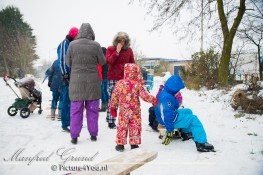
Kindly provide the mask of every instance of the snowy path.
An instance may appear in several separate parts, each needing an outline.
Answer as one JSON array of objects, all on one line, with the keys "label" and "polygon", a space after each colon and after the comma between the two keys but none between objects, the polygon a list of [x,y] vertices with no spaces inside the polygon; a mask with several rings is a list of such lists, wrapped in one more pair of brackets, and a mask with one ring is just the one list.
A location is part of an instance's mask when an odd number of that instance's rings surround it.
[{"label": "snowy path", "polygon": [[[205,91],[206,95],[202,92],[183,90],[184,107],[190,107],[203,123],[206,130],[209,142],[214,145],[217,152],[205,153],[201,153],[197,152],[193,141],[189,141],[183,142],[179,140],[174,141],[167,146],[162,145],[157,133],[151,131],[150,127],[148,127],[148,109],[151,105],[142,101],[142,115],[143,121],[142,142],[141,149],[148,149],[158,152],[158,157],[153,161],[143,166],[131,174],[136,175],[158,175],[162,174],[203,175],[263,175],[263,117],[258,115],[247,115],[236,120],[233,114],[237,114],[230,107],[228,102],[230,98],[228,94],[223,95],[221,91]],[[100,113],[99,124],[99,134],[97,142],[91,142],[86,126],[86,119],[77,145],[71,145],[69,134],[61,131],[60,122],[47,119],[46,116],[50,112],[46,108],[50,102],[51,94],[46,84],[41,84],[43,96],[43,112],[40,116],[36,112],[26,119],[22,119],[18,114],[12,118],[6,112],[9,106],[14,102],[15,96],[11,90],[5,85],[1,77],[0,84],[0,109],[1,113],[0,120],[0,134],[1,140],[0,144],[1,154],[0,175],[35,174],[41,175],[52,174],[64,174],[70,171],[57,170],[52,172],[51,165],[57,165],[62,162],[61,158],[57,154],[57,150],[76,149],[70,155],[76,157],[91,157],[97,153],[93,161],[70,161],[66,165],[90,165],[122,153],[115,151],[115,138],[116,130],[112,130],[108,129],[105,120],[106,113]],[[29,161],[10,161],[11,157],[18,149],[23,150],[19,157],[32,157],[38,153],[43,157],[51,156],[45,161],[33,161],[30,165]],[[130,149],[129,145],[126,145],[126,151]],[[155,94],[157,87],[151,92]],[[255,135],[248,135],[250,133]]]}]

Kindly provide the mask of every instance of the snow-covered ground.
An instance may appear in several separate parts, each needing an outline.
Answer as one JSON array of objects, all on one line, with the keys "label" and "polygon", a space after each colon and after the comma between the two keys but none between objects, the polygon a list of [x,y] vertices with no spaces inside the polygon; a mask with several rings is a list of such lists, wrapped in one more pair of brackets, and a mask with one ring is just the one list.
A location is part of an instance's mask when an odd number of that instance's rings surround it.
[{"label": "snow-covered ground", "polygon": [[[186,89],[182,91],[183,99],[183,105],[192,109],[202,122],[207,133],[208,138],[208,142],[214,145],[216,152],[202,153],[197,152],[193,140],[183,142],[180,140],[176,140],[165,146],[160,143],[163,141],[158,138],[158,133],[152,131],[148,124],[148,110],[150,104],[143,102],[141,106],[143,123],[142,136],[142,143],[139,148],[158,152],[158,158],[148,163],[131,173],[134,175],[166,175],[170,174],[193,175],[263,175],[263,116],[257,115],[246,115],[240,118],[233,117],[239,112],[234,111],[229,104],[234,89],[229,92],[214,90],[207,91],[207,90],[194,91]],[[77,157],[91,157],[97,154],[92,161],[68,161],[66,165],[73,166],[94,164],[123,153],[115,151],[115,140],[116,130],[112,130],[108,128],[105,120],[106,116],[106,112],[100,113],[99,120],[99,134],[97,142],[91,142],[86,125],[86,119],[77,145],[72,145],[69,133],[61,132],[61,123],[57,121],[52,121],[46,117],[50,112],[47,108],[50,102],[51,94],[46,84],[39,84],[43,94],[43,113],[38,115],[37,110],[26,119],[21,118],[18,113],[15,117],[10,117],[7,113],[8,107],[13,103],[16,96],[1,78],[0,81],[0,109],[1,113],[0,118],[0,135],[1,139],[0,144],[1,154],[0,175],[35,174],[41,175],[54,174],[62,175],[70,172],[57,169],[53,171],[54,166],[59,167],[59,164],[64,162],[66,158],[70,156]],[[155,85],[151,93],[156,94],[159,85],[164,81],[160,78],[155,78]],[[42,161],[33,161],[25,160],[26,157],[33,157],[37,155],[42,158]],[[60,153],[67,150],[71,151],[66,157],[59,157]],[[130,146],[127,144],[125,152],[130,150]],[[15,161],[16,156],[21,159]]]}]

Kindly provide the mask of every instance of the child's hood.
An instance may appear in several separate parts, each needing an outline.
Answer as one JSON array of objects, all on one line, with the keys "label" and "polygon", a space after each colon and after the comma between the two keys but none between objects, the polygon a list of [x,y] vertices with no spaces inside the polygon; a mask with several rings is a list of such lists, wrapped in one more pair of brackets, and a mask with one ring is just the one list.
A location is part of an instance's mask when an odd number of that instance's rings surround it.
[{"label": "child's hood", "polygon": [[170,77],[166,82],[164,86],[164,89],[169,93],[173,95],[185,87],[184,83],[180,76],[176,75],[174,75]]},{"label": "child's hood", "polygon": [[125,63],[124,70],[124,79],[133,80],[140,80],[141,74],[140,69],[136,64],[132,63],[127,63],[126,65]]}]

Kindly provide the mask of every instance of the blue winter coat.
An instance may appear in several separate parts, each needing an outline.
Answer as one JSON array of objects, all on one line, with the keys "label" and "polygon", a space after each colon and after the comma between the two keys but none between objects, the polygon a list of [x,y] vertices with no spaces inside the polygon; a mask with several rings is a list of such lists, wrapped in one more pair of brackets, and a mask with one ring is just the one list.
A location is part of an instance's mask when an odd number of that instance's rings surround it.
[{"label": "blue winter coat", "polygon": [[174,128],[174,124],[177,118],[177,109],[179,108],[179,104],[178,100],[174,97],[175,94],[185,87],[183,80],[177,75],[172,75],[166,82],[162,91],[158,96],[158,104],[155,108],[155,114],[157,118],[158,122],[166,127],[167,132],[173,132]]},{"label": "blue winter coat", "polygon": [[46,74],[47,74],[49,82],[51,82],[50,86],[50,90],[53,91],[61,91],[62,89],[63,82],[62,77],[60,70],[58,66],[58,60],[55,60],[52,65],[49,69]]},{"label": "blue winter coat", "polygon": [[60,69],[61,74],[64,75],[70,75],[70,70],[68,66],[66,64],[66,56],[67,50],[69,45],[72,40],[68,34],[65,39],[60,43],[57,49],[58,61],[58,65]]}]

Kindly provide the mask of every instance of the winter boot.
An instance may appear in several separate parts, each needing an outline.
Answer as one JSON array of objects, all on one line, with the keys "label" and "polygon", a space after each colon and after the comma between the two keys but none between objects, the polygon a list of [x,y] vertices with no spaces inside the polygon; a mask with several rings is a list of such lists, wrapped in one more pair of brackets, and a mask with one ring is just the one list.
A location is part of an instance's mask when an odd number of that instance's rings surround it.
[{"label": "winter boot", "polygon": [[175,131],[174,131],[173,135],[173,139],[181,139],[182,138],[181,134],[181,130],[179,129]]},{"label": "winter boot", "polygon": [[108,127],[111,129],[115,129],[116,128],[116,124],[114,123],[108,123]]},{"label": "winter boot", "polygon": [[191,132],[187,133],[185,133],[181,132],[182,141],[185,141],[193,138],[192,133]]},{"label": "winter boot", "polygon": [[67,126],[66,128],[62,128],[63,130],[63,131],[71,133],[70,132],[70,130]]},{"label": "winter boot", "polygon": [[124,145],[116,145],[115,148],[117,151],[123,152],[124,150]]},{"label": "winter boot", "polygon": [[91,141],[95,141],[93,142],[97,141],[97,137],[95,136],[91,136]]},{"label": "winter boot", "polygon": [[61,121],[61,110],[58,110],[58,116],[57,121]]},{"label": "winter boot", "polygon": [[152,127],[153,130],[157,132],[161,132],[157,129],[159,128]]},{"label": "winter boot", "polygon": [[56,109],[51,109],[51,120],[55,120],[55,113]]},{"label": "winter boot", "polygon": [[77,144],[77,140],[78,142],[77,138],[72,138],[71,141],[72,144]]},{"label": "winter boot", "polygon": [[137,145],[131,145],[131,149],[135,149],[140,147]]},{"label": "winter boot", "polygon": [[106,105],[106,103],[102,103],[101,108],[99,111],[100,112],[106,112],[107,103]]},{"label": "winter boot", "polygon": [[197,151],[202,152],[210,152],[210,151],[214,152],[214,146],[213,145],[208,143],[209,142],[203,143],[194,142],[196,143],[196,145]]}]

